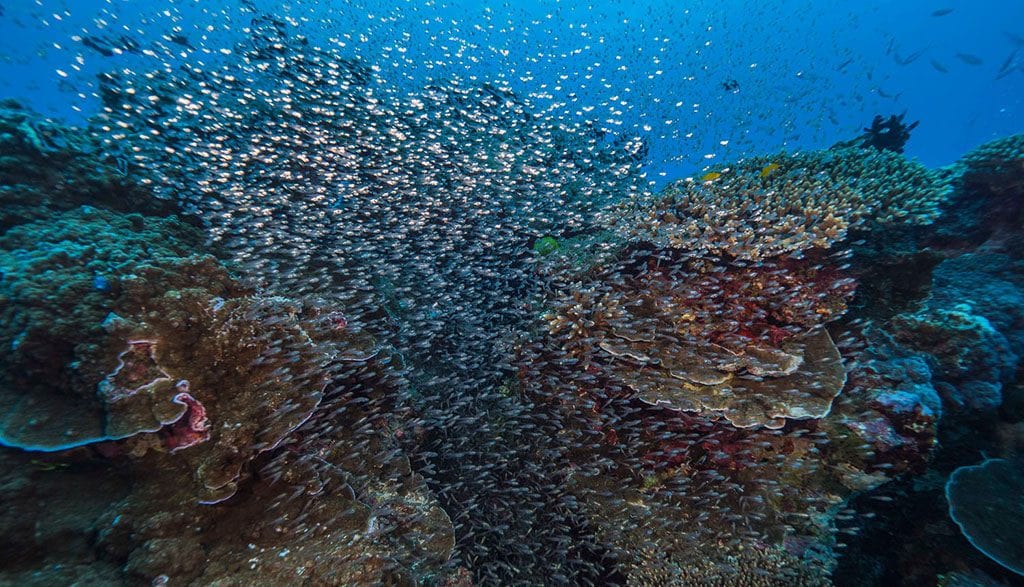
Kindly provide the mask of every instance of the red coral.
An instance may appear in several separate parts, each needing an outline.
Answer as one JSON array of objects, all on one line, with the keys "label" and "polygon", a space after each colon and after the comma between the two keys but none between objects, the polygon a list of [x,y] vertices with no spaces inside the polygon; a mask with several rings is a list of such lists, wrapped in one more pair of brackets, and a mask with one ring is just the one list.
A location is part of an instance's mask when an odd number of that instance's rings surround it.
[{"label": "red coral", "polygon": [[209,424],[205,407],[188,392],[188,381],[181,380],[177,386],[180,392],[174,398],[175,403],[187,405],[187,410],[181,418],[165,427],[160,434],[165,447],[172,453],[204,442],[210,438]]}]

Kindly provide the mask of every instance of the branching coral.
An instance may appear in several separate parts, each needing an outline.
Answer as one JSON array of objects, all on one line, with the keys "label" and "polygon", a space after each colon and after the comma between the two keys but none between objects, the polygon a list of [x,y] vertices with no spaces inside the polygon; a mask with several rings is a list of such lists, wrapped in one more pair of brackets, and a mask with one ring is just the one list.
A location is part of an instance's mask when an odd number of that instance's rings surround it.
[{"label": "branching coral", "polygon": [[1024,133],[990,141],[976,148],[959,160],[962,174],[962,180],[972,185],[983,184],[996,193],[1020,193],[1024,186]]},{"label": "branching coral", "polygon": [[705,181],[686,180],[672,185],[650,203],[639,202],[626,207],[616,229],[623,239],[648,241],[659,247],[672,247],[696,255],[728,256],[742,260],[755,260],[816,248],[827,249],[846,238],[849,231],[894,223],[927,223],[938,217],[940,205],[948,195],[949,187],[940,175],[895,153],[853,148],[840,148],[799,154],[752,158],[722,169]]}]

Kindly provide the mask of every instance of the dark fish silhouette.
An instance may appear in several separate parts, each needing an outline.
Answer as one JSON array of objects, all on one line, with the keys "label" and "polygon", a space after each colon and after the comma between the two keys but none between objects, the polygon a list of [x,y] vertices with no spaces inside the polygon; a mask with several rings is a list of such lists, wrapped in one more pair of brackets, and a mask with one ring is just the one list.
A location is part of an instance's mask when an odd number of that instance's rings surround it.
[{"label": "dark fish silhouette", "polygon": [[932,58],[930,61],[931,66],[936,70],[942,73],[948,73],[948,69],[940,62]]},{"label": "dark fish silhouette", "polygon": [[166,35],[165,38],[169,41],[182,46],[192,49],[194,48],[186,36],[181,34],[174,34],[172,35]]},{"label": "dark fish silhouette", "polygon": [[86,46],[98,52],[102,55],[108,57],[112,56],[120,52],[129,52],[133,53],[138,52],[140,46],[138,42],[132,38],[124,35],[115,38],[107,36],[90,35],[82,38],[81,42]]},{"label": "dark fish silhouette", "polygon": [[939,17],[947,15],[955,10],[952,8],[943,8],[934,11],[930,15],[934,17]]},{"label": "dark fish silhouette", "polygon": [[983,60],[977,56],[972,54],[962,53],[956,53],[956,57],[960,60],[966,64],[975,66],[983,64]]},{"label": "dark fish silhouette", "polygon": [[898,52],[894,49],[892,52],[894,60],[900,65],[905,66],[915,61],[923,55],[927,51],[926,47],[915,52],[904,58],[900,56]]},{"label": "dark fish silhouette", "polygon": [[1022,65],[1016,61],[1016,57],[1020,49],[1014,49],[1003,63],[998,71],[995,79],[1001,79],[1014,72],[1022,69]]}]

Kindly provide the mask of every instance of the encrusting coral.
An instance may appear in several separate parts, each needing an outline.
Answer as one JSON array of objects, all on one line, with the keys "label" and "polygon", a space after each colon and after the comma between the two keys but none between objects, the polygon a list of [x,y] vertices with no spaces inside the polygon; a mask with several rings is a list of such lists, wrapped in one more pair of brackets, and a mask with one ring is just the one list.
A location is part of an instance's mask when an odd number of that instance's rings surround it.
[{"label": "encrusting coral", "polygon": [[107,430],[105,410],[95,388],[117,365],[117,355],[127,348],[127,338],[115,339],[110,332],[125,316],[145,312],[151,297],[198,286],[213,296],[234,296],[244,291],[211,256],[192,253],[200,239],[197,232],[174,217],[161,218],[115,212],[88,207],[53,213],[52,219],[21,224],[0,235],[0,263],[4,268],[0,291],[3,301],[0,340],[9,351],[0,358],[0,401],[5,409],[0,425],[0,442],[50,451],[132,433],[128,430]]}]

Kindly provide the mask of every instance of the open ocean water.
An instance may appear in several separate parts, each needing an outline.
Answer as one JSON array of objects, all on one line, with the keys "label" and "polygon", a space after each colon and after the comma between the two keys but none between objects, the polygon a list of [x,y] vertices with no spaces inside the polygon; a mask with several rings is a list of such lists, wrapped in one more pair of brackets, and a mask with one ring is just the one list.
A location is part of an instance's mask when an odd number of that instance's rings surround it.
[{"label": "open ocean water", "polygon": [[1024,586],[1024,3],[1008,0],[883,2],[709,1],[0,0],[0,585],[391,585]]}]

